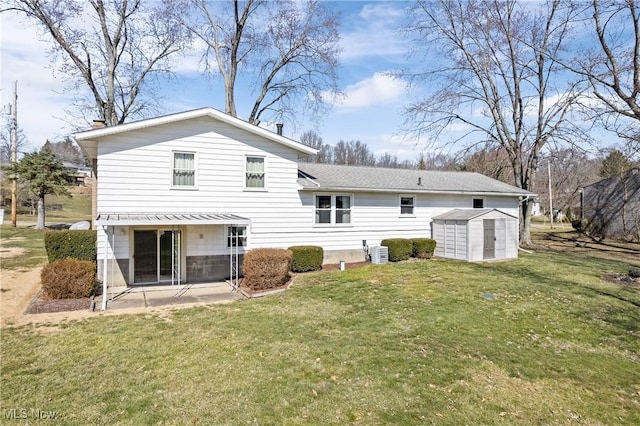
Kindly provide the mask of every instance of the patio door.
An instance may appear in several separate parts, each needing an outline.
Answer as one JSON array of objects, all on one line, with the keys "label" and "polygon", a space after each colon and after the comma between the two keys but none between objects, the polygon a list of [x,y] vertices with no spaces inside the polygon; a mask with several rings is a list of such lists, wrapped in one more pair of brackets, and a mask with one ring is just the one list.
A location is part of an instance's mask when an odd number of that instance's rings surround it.
[{"label": "patio door", "polygon": [[133,284],[150,284],[165,283],[180,284],[182,272],[181,230],[156,229],[154,230],[134,230],[133,245]]}]

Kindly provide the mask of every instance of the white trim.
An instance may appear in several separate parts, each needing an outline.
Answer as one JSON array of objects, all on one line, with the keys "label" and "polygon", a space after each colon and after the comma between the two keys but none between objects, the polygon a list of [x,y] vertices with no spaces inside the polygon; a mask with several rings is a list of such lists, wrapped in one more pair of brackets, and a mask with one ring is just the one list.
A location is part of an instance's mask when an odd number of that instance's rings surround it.
[{"label": "white trim", "polygon": [[[267,164],[268,160],[266,155],[256,154],[245,154],[243,158],[243,187],[244,191],[251,192],[268,192],[268,175],[267,171],[268,169]],[[263,161],[264,187],[250,187],[246,186],[247,182],[247,162],[248,158],[261,158]]]},{"label": "white trim", "polygon": [[[354,205],[355,197],[353,193],[349,193],[337,192],[333,193],[321,192],[313,193],[313,205],[312,224],[314,228],[329,227],[335,228],[338,227],[349,227],[354,225]],[[330,215],[330,223],[320,223],[316,222],[316,213],[317,209],[316,198],[319,196],[327,196],[331,198]],[[350,198],[350,205],[349,209],[350,219],[349,223],[336,223],[337,212],[336,199],[339,196],[346,196]],[[328,209],[321,209],[326,211]]]},{"label": "white trim", "polygon": [[[403,218],[407,218],[416,217],[416,213],[415,215],[416,210],[417,196],[414,194],[398,194],[399,216],[399,217]],[[402,198],[411,198],[413,199],[412,208],[412,212],[410,213],[402,213]]]},{"label": "white trim", "polygon": [[[362,187],[363,188],[353,187],[320,187],[316,188],[304,187],[300,191],[320,191],[332,193],[334,192],[343,192],[356,193],[360,192],[383,193],[406,193],[407,191],[413,189],[405,188],[399,188],[385,189]],[[485,191],[461,191],[439,190],[425,190],[415,189],[415,194],[435,194],[458,195],[470,195],[475,197],[488,196],[502,196],[507,197],[532,196],[532,194],[516,193],[509,193]]]}]

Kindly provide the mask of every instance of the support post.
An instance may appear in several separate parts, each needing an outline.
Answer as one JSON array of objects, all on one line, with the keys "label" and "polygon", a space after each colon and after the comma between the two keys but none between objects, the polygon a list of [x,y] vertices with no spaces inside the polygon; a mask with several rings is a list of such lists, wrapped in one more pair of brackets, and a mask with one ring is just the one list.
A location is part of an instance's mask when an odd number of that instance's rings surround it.
[{"label": "support post", "polygon": [[[17,161],[17,90],[17,81],[13,81],[13,100],[12,109],[11,132],[11,161],[13,166]],[[11,193],[11,221],[12,227],[17,227],[17,179],[15,175],[12,180]]]},{"label": "support post", "polygon": [[548,188],[549,198],[550,220],[550,224],[552,230],[554,227],[554,220],[553,216],[554,216],[552,199],[551,178],[550,162],[549,158],[547,162],[548,174]]},{"label": "support post", "polygon": [[107,271],[108,263],[108,245],[109,247],[108,238],[108,226],[103,226],[103,230],[105,234],[104,239],[104,246],[103,269],[103,282],[102,303],[101,310],[106,310],[107,306],[107,279],[108,275]]}]

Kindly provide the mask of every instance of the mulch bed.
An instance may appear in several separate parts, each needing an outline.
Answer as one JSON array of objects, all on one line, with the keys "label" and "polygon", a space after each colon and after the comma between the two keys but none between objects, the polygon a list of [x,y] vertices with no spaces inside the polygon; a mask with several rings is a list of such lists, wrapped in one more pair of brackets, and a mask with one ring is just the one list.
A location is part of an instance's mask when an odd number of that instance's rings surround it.
[{"label": "mulch bed", "polygon": [[623,285],[634,287],[640,287],[640,283],[639,279],[631,277],[631,276],[623,274],[604,274],[601,278],[606,281]]},{"label": "mulch bed", "polygon": [[47,299],[41,292],[29,306],[26,311],[27,314],[51,313],[84,310],[89,310],[92,301],[88,298],[76,299],[61,299],[55,300]]}]

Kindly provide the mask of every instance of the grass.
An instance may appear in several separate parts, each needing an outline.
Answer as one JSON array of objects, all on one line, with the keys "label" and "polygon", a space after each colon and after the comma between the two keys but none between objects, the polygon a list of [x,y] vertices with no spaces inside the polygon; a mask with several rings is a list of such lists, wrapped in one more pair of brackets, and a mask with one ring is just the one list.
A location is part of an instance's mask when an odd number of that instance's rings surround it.
[{"label": "grass", "polygon": [[[29,269],[47,262],[46,252],[44,248],[44,231],[33,229],[37,218],[25,213],[21,213],[17,215],[18,227],[11,227],[10,209],[5,209],[4,224],[0,226],[0,239],[2,246],[2,250],[10,250],[16,248],[20,251],[20,255],[2,258],[0,269]],[[46,196],[47,205],[52,206],[56,205],[61,206],[59,210],[47,211],[45,218],[48,227],[53,223],[64,223],[69,224],[83,220],[91,220],[91,195],[90,188],[84,187],[69,187],[72,197],[58,196]]]},{"label": "grass", "polygon": [[14,228],[10,225],[4,224],[0,226],[0,238],[1,246],[3,251],[16,249],[20,250],[20,255],[2,258],[0,266],[0,270],[9,269],[20,269],[27,270],[40,265],[46,263],[47,257],[44,245],[44,232],[28,227],[18,227]]},{"label": "grass", "polygon": [[371,266],[354,270],[303,274],[296,278],[297,285],[280,295],[222,305],[181,310],[164,315],[120,315],[64,324],[57,328],[32,326],[2,330],[1,409],[20,408],[55,411],[61,424],[348,424],[640,424],[640,296],[639,289],[603,282],[601,274],[626,272],[626,263],[563,252],[540,251],[509,262],[471,264],[444,260]]}]

